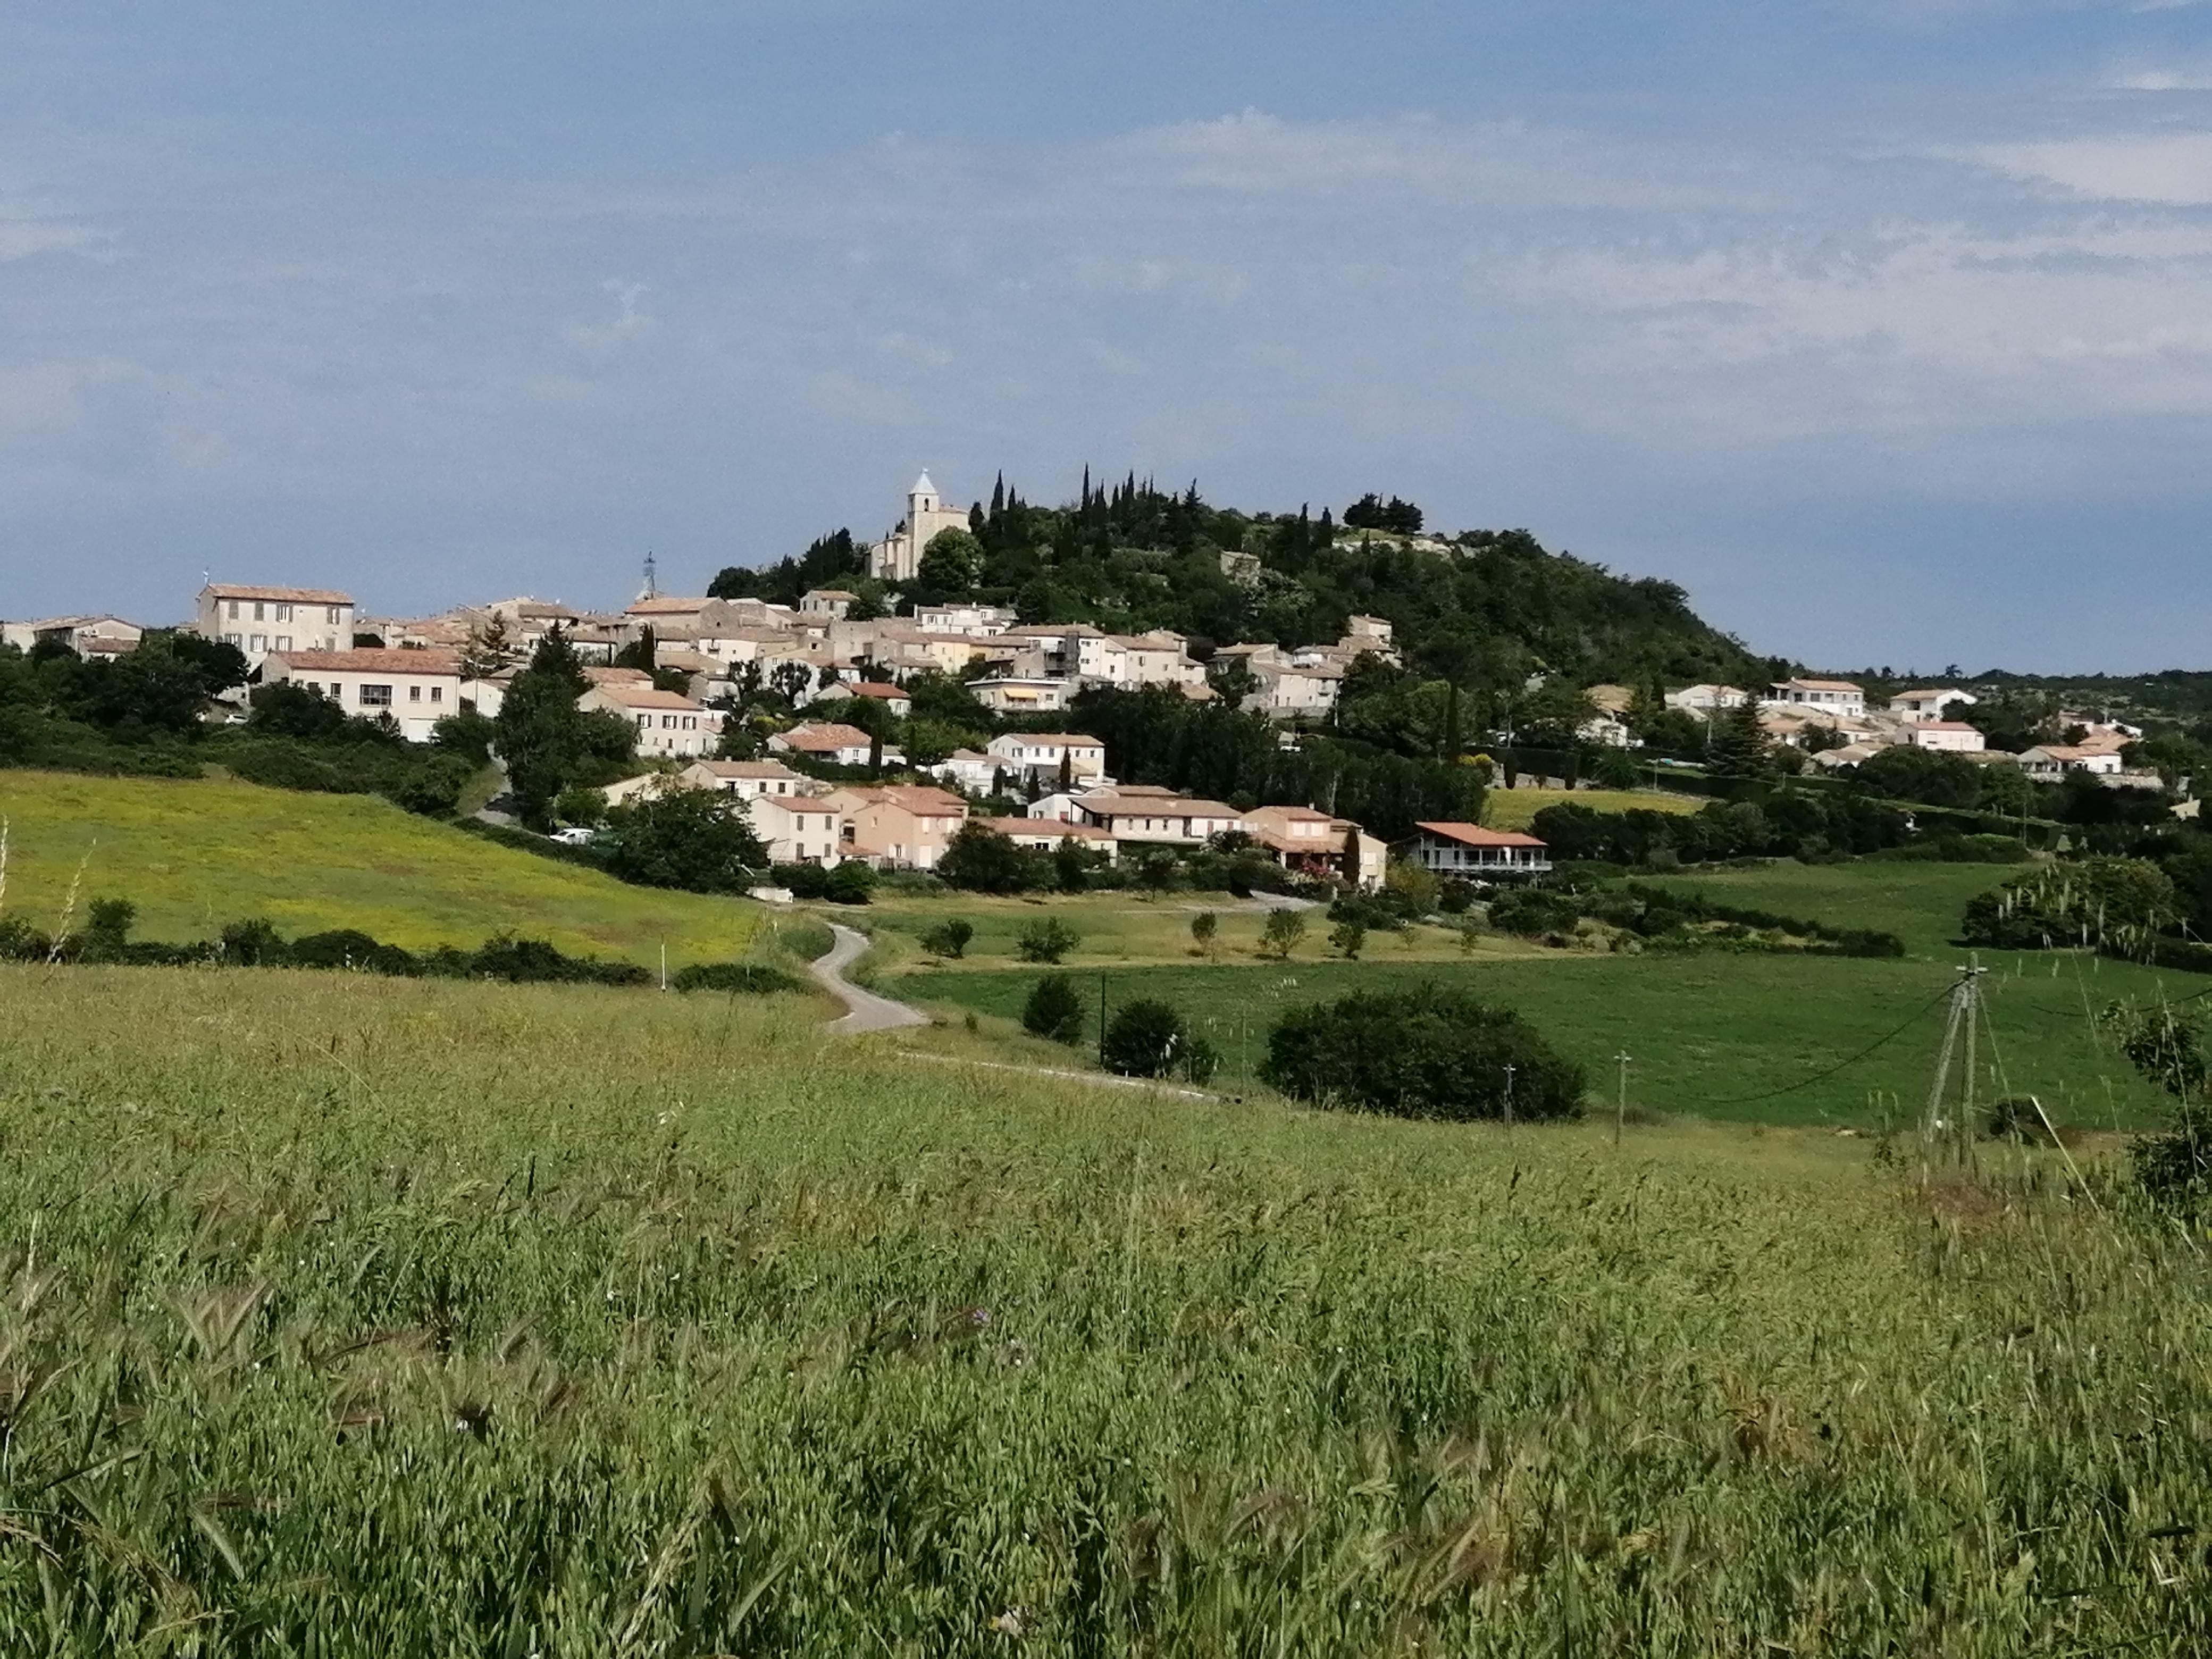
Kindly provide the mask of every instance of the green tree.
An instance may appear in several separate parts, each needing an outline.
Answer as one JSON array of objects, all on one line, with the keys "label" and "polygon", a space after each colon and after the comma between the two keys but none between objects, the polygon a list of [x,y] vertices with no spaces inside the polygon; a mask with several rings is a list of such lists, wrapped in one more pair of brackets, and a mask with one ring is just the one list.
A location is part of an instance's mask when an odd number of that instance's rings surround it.
[{"label": "green tree", "polygon": [[939,531],[925,548],[915,571],[919,585],[932,593],[944,597],[963,596],[972,591],[982,580],[985,560],[984,549],[973,533],[957,527]]},{"label": "green tree", "polygon": [[2179,1009],[2163,1001],[2153,1006],[2130,1001],[2111,1004],[2100,1022],[2139,1073],[2172,1097],[2174,1117],[2163,1130],[2138,1137],[2130,1149],[2138,1182],[2157,1203],[2191,1213],[2212,1202],[2212,1108],[2206,1100],[2209,1064],[2204,1053],[2202,1017],[2194,1008]]},{"label": "green tree", "polygon": [[1164,1077],[1176,1070],[1191,1040],[1182,1017],[1170,1004],[1153,999],[1138,999],[1121,1005],[1110,1018],[1102,1045],[1102,1059],[1107,1068],[1122,1075],[1152,1078]]},{"label": "green tree", "polygon": [[1043,884],[1042,860],[1018,848],[1008,836],[972,818],[963,823],[951,838],[934,872],[950,885],[969,890],[996,894],[1015,894]]},{"label": "green tree", "polygon": [[1080,942],[1080,935],[1063,921],[1055,917],[1041,919],[1030,924],[1016,939],[1017,955],[1025,962],[1055,964]]},{"label": "green tree", "polygon": [[920,938],[925,949],[933,955],[948,959],[960,959],[975,932],[971,922],[961,918],[954,918],[924,932]]},{"label": "green tree", "polygon": [[1711,768],[1717,775],[1742,777],[1765,776],[1771,769],[1770,742],[1760,723],[1761,712],[1756,702],[1748,698],[1726,711],[1714,725]]},{"label": "green tree", "polygon": [[1399,991],[1363,992],[1285,1014],[1272,1032],[1261,1074],[1265,1081],[1295,1098],[1412,1117],[1470,1121],[1503,1116],[1509,1088],[1515,1118],[1541,1119],[1574,1115],[1580,1109],[1585,1079],[1580,1066],[1559,1055],[1517,1013],[1486,1007],[1465,992],[1431,983]]},{"label": "green tree", "polygon": [[744,804],[713,790],[675,789],[662,793],[647,792],[607,812],[607,826],[599,840],[607,852],[607,868],[621,878],[641,884],[706,892],[738,891],[756,882],[769,864],[768,850],[750,829]]},{"label": "green tree", "polygon": [[1275,955],[1279,960],[1285,962],[1304,937],[1307,928],[1304,917],[1296,911],[1286,908],[1272,909],[1262,929],[1261,951]]},{"label": "green tree", "polygon": [[1336,924],[1330,933],[1330,945],[1348,960],[1357,961],[1364,946],[1367,930],[1362,923],[1354,920],[1346,920]]},{"label": "green tree", "polygon": [[607,781],[607,775],[634,755],[635,730],[618,716],[577,708],[577,700],[589,687],[589,681],[562,631],[556,627],[539,642],[529,667],[516,676],[505,696],[495,724],[497,751],[507,767],[509,786],[525,823],[539,830],[550,826],[551,802],[571,783]]},{"label": "green tree", "polygon": [[1024,1029],[1035,1035],[1071,1045],[1080,1042],[1085,1031],[1085,1006],[1070,975],[1049,974],[1042,977],[1031,990],[1024,1004],[1021,1018]]},{"label": "green tree", "polygon": [[1218,916],[1214,911],[1200,911],[1192,917],[1189,925],[1190,938],[1200,952],[1210,957],[1213,952],[1218,932]]}]

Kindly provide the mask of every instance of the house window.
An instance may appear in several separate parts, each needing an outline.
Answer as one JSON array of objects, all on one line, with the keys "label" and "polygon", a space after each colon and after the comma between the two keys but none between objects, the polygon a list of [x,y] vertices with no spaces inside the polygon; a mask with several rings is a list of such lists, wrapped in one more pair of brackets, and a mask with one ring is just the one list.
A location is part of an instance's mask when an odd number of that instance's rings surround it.
[{"label": "house window", "polygon": [[408,700],[411,702],[419,702],[422,699],[422,687],[418,684],[411,684],[409,687],[410,696]]},{"label": "house window", "polygon": [[275,649],[279,652],[289,652],[291,648],[291,637],[288,635],[280,635],[276,638]]},{"label": "house window", "polygon": [[335,626],[341,621],[340,612],[341,606],[328,606],[326,610],[326,623]]},{"label": "house window", "polygon": [[233,620],[238,620],[240,616],[240,605],[238,600],[234,599],[228,602],[228,617]]},{"label": "house window", "polygon": [[251,635],[251,650],[255,653],[264,653],[267,648],[267,635],[259,634]]},{"label": "house window", "polygon": [[442,702],[442,687],[434,685],[430,690],[430,701],[434,703]]},{"label": "house window", "polygon": [[289,622],[292,620],[292,606],[287,603],[281,603],[276,605],[274,620],[280,622]]},{"label": "house window", "polygon": [[[243,637],[240,633],[228,632],[223,635],[223,641],[234,647],[240,647],[243,643]],[[234,615],[236,609],[234,605]]]},{"label": "house window", "polygon": [[252,619],[258,621],[265,620],[265,607],[262,602],[254,602],[252,614]]},{"label": "house window", "polygon": [[390,684],[376,684],[363,683],[358,688],[358,701],[361,707],[388,708],[393,702],[392,688]]}]

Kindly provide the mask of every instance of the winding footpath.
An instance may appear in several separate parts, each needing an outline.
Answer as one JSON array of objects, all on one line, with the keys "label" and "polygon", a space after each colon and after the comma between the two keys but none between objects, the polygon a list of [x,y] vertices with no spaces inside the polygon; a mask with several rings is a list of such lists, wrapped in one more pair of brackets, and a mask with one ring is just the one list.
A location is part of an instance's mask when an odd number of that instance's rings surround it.
[{"label": "winding footpath", "polygon": [[835,943],[830,951],[810,964],[810,970],[816,981],[846,1006],[848,1013],[830,1024],[829,1030],[842,1036],[928,1024],[927,1017],[911,1006],[879,995],[850,983],[843,972],[867,950],[870,943],[861,933],[839,924],[831,923]]}]

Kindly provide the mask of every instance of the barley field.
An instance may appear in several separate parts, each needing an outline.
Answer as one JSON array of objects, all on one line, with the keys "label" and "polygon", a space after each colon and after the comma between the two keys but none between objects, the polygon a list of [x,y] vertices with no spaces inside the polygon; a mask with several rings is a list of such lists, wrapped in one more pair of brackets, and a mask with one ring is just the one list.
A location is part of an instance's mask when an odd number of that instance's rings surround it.
[{"label": "barley field", "polygon": [[1741,1127],[1461,1129],[1168,1097],[919,1061],[884,1039],[833,1045],[814,1003],[244,970],[2,968],[0,1010],[0,1650],[44,1655],[854,1655],[2188,1654],[2212,1644],[2212,1279],[2199,1241],[2127,1211],[2117,1184],[2014,1153],[1925,1165],[1912,1145]]}]

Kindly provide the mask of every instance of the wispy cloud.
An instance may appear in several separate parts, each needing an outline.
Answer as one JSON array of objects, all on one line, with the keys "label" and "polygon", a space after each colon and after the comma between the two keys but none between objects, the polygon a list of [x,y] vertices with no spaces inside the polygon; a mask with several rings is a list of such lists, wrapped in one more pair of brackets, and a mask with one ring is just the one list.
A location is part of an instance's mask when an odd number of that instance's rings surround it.
[{"label": "wispy cloud", "polygon": [[2019,179],[2046,181],[2081,196],[2110,200],[2189,206],[2212,205],[2212,131],[2085,137],[2045,142],[1982,145],[1971,154],[1983,163]]}]

